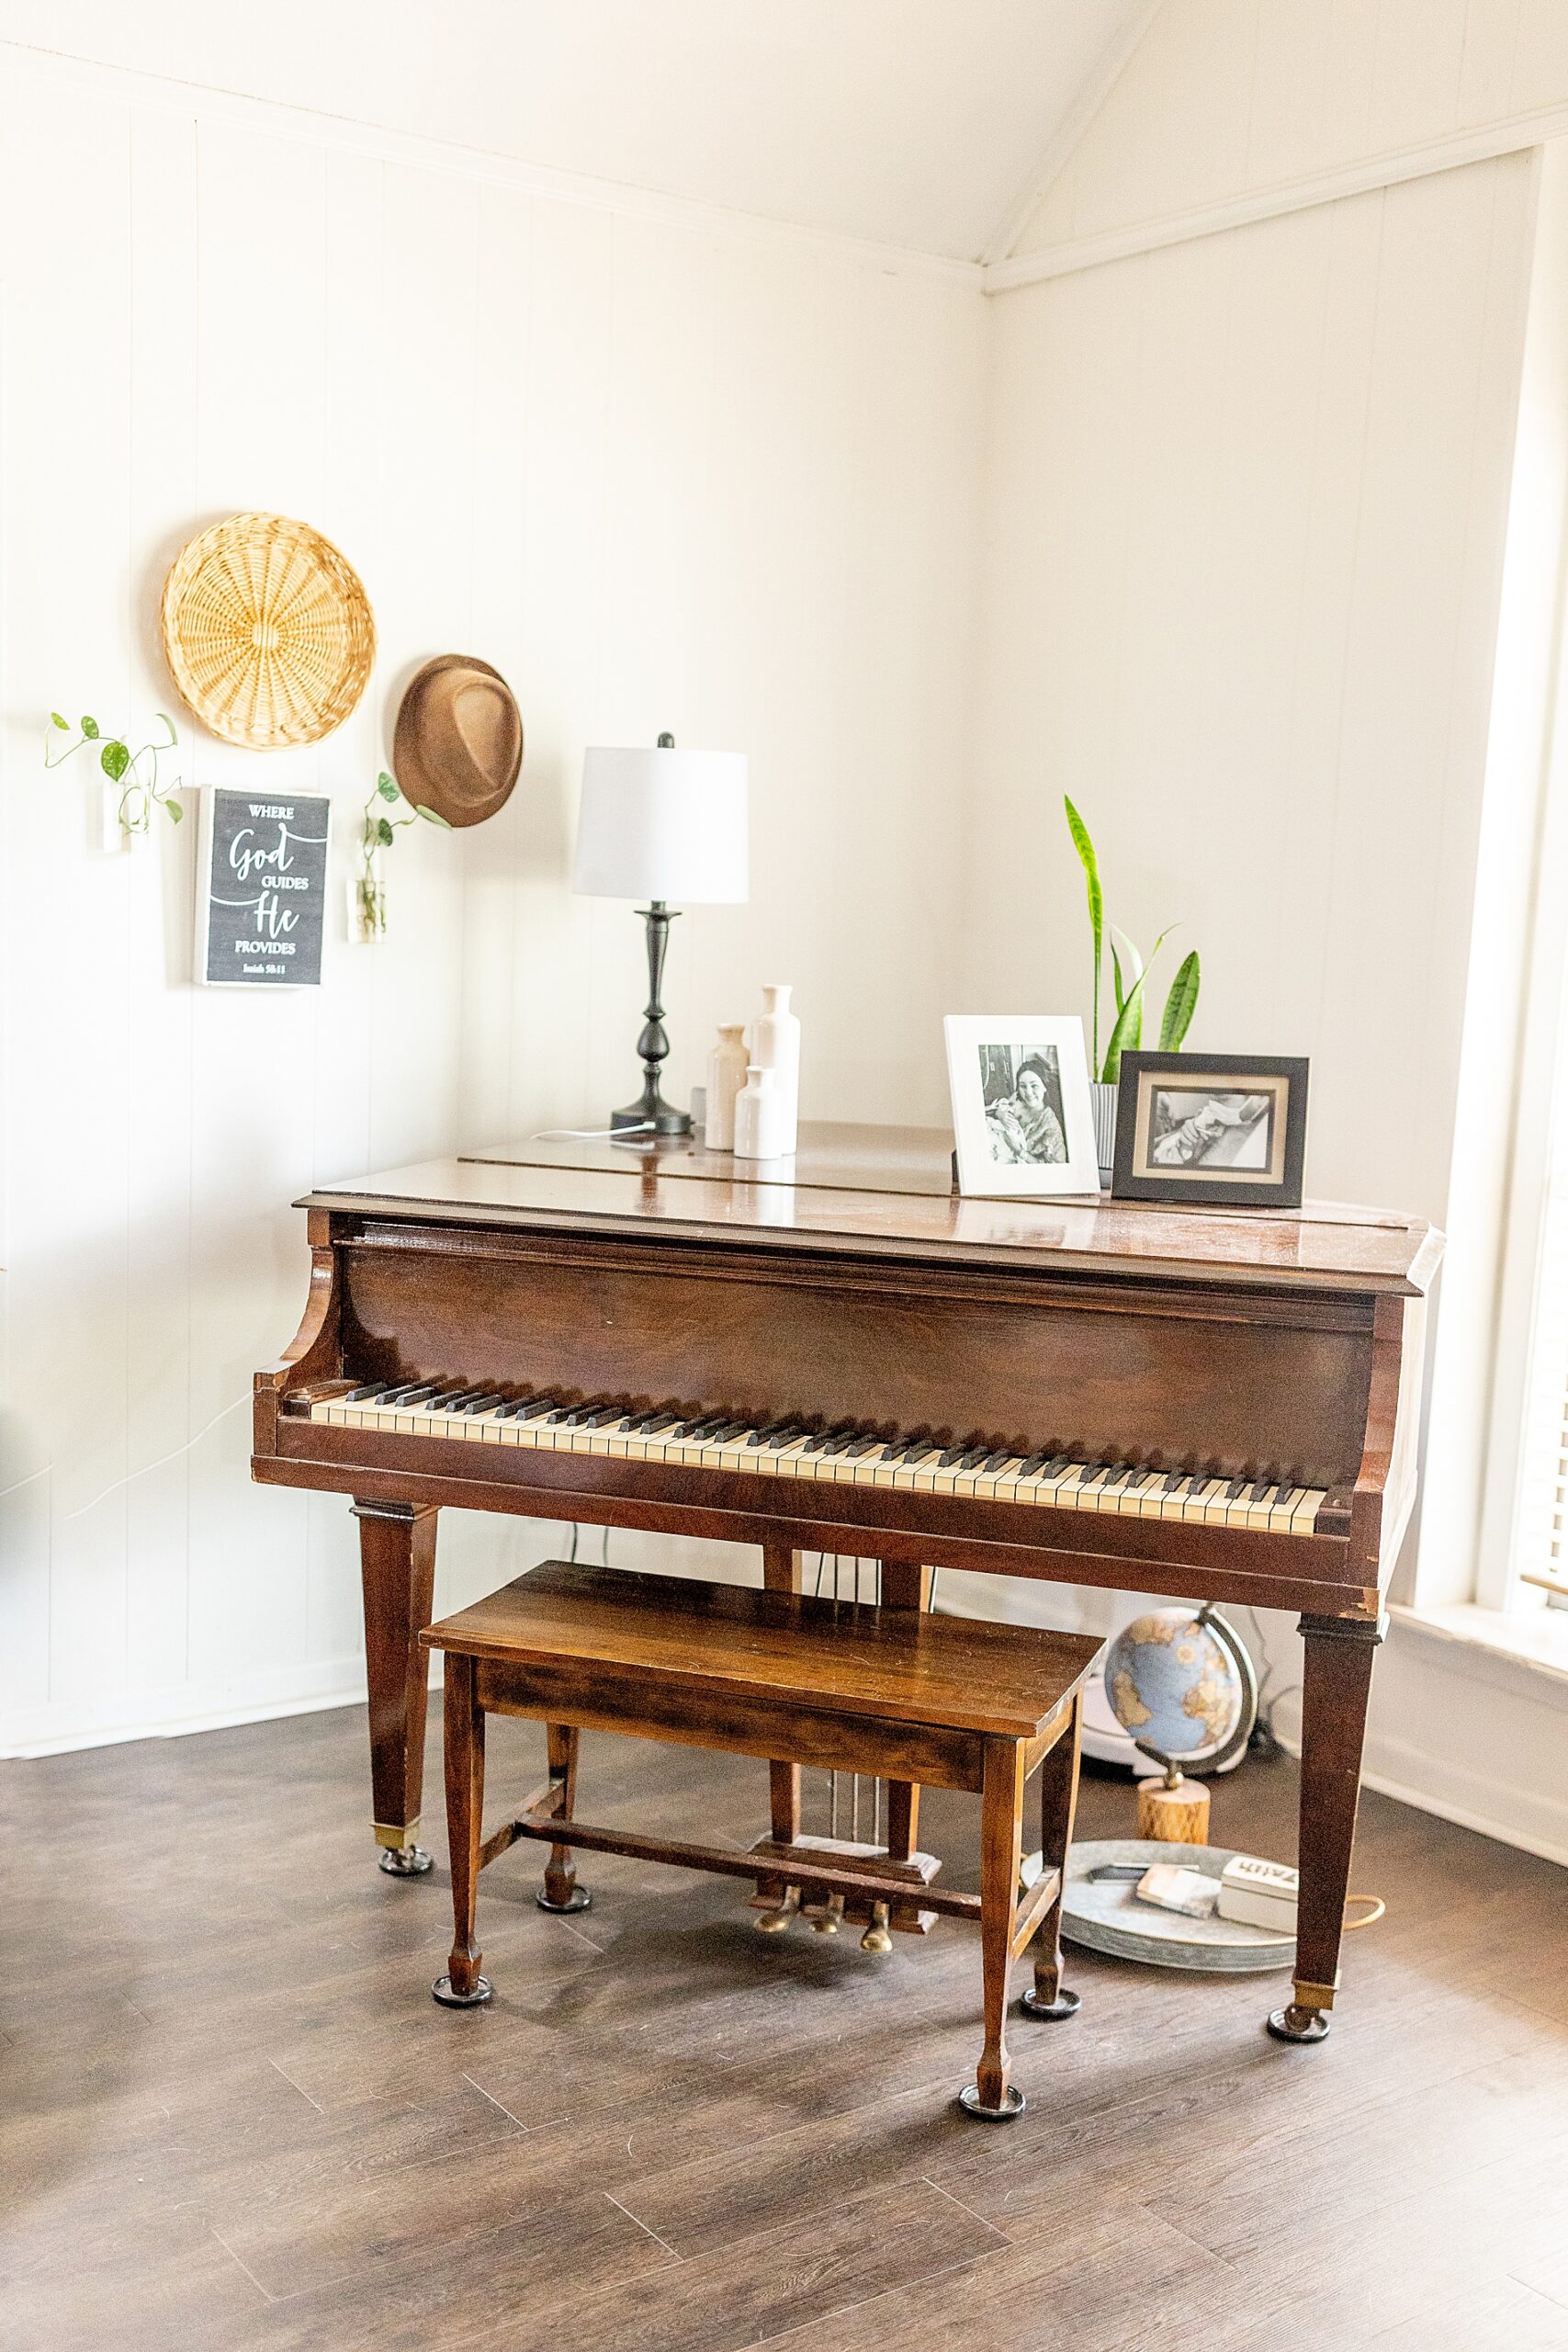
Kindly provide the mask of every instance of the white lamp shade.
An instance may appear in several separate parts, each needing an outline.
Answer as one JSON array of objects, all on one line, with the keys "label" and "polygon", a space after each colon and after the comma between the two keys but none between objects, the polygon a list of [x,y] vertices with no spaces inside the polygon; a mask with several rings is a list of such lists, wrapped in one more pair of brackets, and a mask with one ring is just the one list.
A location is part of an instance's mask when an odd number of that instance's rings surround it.
[{"label": "white lamp shade", "polygon": [[676,748],[590,748],[585,752],[573,887],[581,894],[689,903],[743,901],[749,897],[747,763],[745,754]]}]

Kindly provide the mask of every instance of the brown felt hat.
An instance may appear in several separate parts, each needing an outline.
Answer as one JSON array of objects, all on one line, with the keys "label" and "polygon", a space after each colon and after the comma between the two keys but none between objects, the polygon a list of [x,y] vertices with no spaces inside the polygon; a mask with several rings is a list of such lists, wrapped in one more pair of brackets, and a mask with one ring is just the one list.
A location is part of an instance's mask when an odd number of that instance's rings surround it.
[{"label": "brown felt hat", "polygon": [[426,806],[454,827],[469,826],[493,815],[508,799],[520,772],[524,745],[523,728],[515,699],[497,670],[477,658],[449,653],[428,662],[412,679],[400,704],[394,732],[393,767],[400,788],[410,804]]}]

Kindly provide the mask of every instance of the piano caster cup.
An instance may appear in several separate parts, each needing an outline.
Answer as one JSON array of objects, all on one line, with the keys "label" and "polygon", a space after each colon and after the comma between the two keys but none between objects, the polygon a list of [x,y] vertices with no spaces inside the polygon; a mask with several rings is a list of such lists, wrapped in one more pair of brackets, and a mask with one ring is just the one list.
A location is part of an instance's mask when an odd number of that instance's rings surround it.
[{"label": "piano caster cup", "polygon": [[452,2008],[465,2008],[481,2006],[490,2002],[492,1996],[492,1988],[489,1979],[481,1974],[477,1978],[473,1990],[465,1994],[454,1990],[449,1973],[444,1973],[432,1984],[433,1997],[438,2004]]},{"label": "piano caster cup", "polygon": [[1000,2106],[995,2107],[982,2104],[976,2084],[968,2084],[957,2094],[956,2104],[964,2112],[972,2117],[990,2122],[1001,2122],[1013,2120],[1024,2110],[1026,2100],[1024,2091],[1015,2086],[1010,2086]]},{"label": "piano caster cup", "polygon": [[1266,2021],[1268,2032],[1277,2040],[1293,2044],[1311,2044],[1320,2042],[1327,2037],[1330,2027],[1330,2018],[1321,2009],[1293,2003],[1286,2007],[1270,2013]]},{"label": "piano caster cup", "polygon": [[861,1950],[872,1954],[884,1955],[892,1951],[892,1939],[889,1930],[889,1905],[885,1902],[878,1902],[873,1905],[871,1923],[861,1939]]},{"label": "piano caster cup", "polygon": [[575,1914],[590,1909],[592,1903],[592,1892],[584,1886],[575,1885],[565,1901],[558,1903],[550,1898],[542,1887],[536,1894],[536,1903],[541,1910],[553,1915]]},{"label": "piano caster cup", "polygon": [[393,1849],[383,1849],[378,1857],[378,1867],[386,1874],[400,1877],[417,1877],[427,1873],[433,1869],[433,1857],[416,1843]]},{"label": "piano caster cup", "polygon": [[787,1886],[784,1891],[783,1901],[775,1907],[760,1912],[752,1923],[755,1932],[774,1937],[786,1932],[798,1914],[801,1903],[801,1889],[795,1886]]},{"label": "piano caster cup", "polygon": [[1022,1994],[1019,2005],[1021,2012],[1032,2018],[1049,2021],[1061,2021],[1076,2016],[1081,2007],[1081,1996],[1070,1989],[1061,1988],[1052,2000],[1042,1999],[1031,1987]]}]

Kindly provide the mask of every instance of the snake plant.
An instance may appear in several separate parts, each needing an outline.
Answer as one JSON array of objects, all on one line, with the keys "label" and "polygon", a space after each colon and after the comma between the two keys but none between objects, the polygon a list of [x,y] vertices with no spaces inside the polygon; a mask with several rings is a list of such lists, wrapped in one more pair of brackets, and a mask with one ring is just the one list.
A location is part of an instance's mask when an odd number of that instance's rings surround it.
[{"label": "snake plant", "polygon": [[[1142,1044],[1145,995],[1148,969],[1174,925],[1160,933],[1146,963],[1132,941],[1117,926],[1106,924],[1103,892],[1093,840],[1069,797],[1063,796],[1069,831],[1085,873],[1093,951],[1092,1044],[1091,1076],[1102,1083],[1116,1084],[1123,1050],[1138,1051]],[[1201,965],[1195,949],[1181,961],[1168,994],[1159,1030],[1158,1050],[1171,1053],[1181,1048],[1196,1008],[1201,986]],[[1115,1015],[1102,1059],[1100,1043],[1103,956],[1109,930]]]}]

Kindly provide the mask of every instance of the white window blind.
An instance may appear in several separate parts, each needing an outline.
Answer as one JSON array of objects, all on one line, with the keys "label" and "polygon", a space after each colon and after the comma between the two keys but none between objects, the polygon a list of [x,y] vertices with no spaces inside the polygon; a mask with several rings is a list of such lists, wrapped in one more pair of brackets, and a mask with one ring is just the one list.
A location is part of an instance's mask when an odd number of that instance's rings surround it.
[{"label": "white window blind", "polygon": [[1517,1566],[1522,1581],[1568,1603],[1568,1160],[1560,1093],[1542,1227],[1523,1439]]}]

